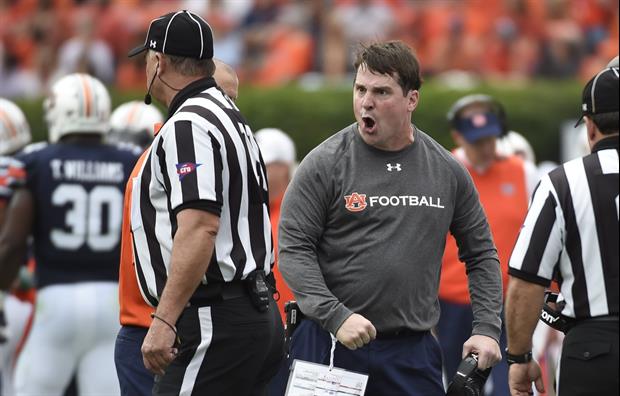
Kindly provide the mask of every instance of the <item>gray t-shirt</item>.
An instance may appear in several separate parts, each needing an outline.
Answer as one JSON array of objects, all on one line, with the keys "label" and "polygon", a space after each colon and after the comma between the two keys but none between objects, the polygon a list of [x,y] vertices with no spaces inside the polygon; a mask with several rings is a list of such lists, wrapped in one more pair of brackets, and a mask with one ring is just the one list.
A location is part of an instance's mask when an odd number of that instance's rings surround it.
[{"label": "gray t-shirt", "polygon": [[282,204],[279,234],[279,268],[305,314],[334,335],[345,319],[355,312],[370,320],[379,332],[390,332],[405,329],[428,330],[435,326],[439,318],[438,290],[441,266],[446,237],[449,231],[454,235],[459,246],[459,257],[466,263],[474,316],[473,333],[499,338],[502,290],[499,260],[477,192],[467,171],[442,147],[426,134],[416,129],[414,142],[399,152],[382,151],[366,144],[357,131],[357,124],[353,124],[329,138],[304,158],[288,188]]}]

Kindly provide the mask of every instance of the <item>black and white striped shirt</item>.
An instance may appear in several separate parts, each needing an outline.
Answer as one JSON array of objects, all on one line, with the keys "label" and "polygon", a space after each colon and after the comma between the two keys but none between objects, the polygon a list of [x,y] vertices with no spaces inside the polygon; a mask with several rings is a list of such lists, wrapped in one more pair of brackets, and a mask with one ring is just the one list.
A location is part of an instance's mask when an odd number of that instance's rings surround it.
[{"label": "black and white striped shirt", "polygon": [[234,103],[217,88],[212,77],[192,83],[178,93],[170,106],[170,116],[156,137],[137,177],[133,179],[131,218],[131,224],[137,275],[143,296],[152,305],[156,305],[163,290],[169,271],[173,240],[177,229],[176,214],[184,208],[196,208],[209,211],[220,216],[220,227],[216,237],[214,253],[208,269],[201,283],[192,298],[208,297],[207,284],[244,279],[253,270],[262,268],[267,275],[271,269],[273,252],[268,207],[266,170],[250,128]]},{"label": "black and white striped shirt", "polygon": [[619,176],[618,135],[600,140],[589,155],[566,163],[552,171],[542,179],[534,194],[529,210],[509,263],[509,274],[522,279],[545,286],[549,285],[552,279],[558,279],[566,305],[562,313],[567,316],[580,319],[592,317],[618,314],[619,296],[618,292],[619,256]]}]

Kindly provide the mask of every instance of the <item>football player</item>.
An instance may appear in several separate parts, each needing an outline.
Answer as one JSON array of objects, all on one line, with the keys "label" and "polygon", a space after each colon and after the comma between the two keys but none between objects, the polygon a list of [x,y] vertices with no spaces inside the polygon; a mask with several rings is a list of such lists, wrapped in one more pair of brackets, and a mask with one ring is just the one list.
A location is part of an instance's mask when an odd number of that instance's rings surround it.
[{"label": "football player", "polygon": [[45,115],[49,130],[49,143],[40,143],[28,146],[17,157],[25,166],[26,184],[14,192],[0,237],[0,288],[7,289],[26,250],[28,237],[32,234],[36,269],[37,294],[36,313],[31,332],[17,362],[15,377],[15,395],[48,394],[62,394],[75,371],[79,394],[119,394],[119,387],[115,372],[113,357],[114,342],[118,331],[118,262],[124,186],[139,153],[106,144],[103,139],[109,130],[110,96],[100,81],[86,74],[71,74],[56,81],[44,103]]}]

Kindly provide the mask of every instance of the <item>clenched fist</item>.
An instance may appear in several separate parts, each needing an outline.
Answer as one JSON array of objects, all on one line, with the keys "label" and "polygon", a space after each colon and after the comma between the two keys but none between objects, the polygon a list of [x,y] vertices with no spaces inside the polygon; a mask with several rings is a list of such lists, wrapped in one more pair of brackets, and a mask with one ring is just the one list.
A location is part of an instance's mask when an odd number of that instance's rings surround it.
[{"label": "clenched fist", "polygon": [[361,315],[357,314],[351,314],[342,324],[335,334],[338,341],[350,349],[354,350],[363,346],[376,338],[376,330],[372,323]]}]

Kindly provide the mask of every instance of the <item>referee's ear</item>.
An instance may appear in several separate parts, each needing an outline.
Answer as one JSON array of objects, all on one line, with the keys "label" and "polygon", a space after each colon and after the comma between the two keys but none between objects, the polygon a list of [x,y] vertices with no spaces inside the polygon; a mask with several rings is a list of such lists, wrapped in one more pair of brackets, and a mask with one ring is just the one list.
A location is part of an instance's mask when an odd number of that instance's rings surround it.
[{"label": "referee's ear", "polygon": [[167,69],[167,58],[162,53],[156,52],[155,53],[155,62],[159,65],[158,70],[158,75],[162,75]]},{"label": "referee's ear", "polygon": [[585,123],[587,136],[589,145],[591,150],[597,141],[600,134],[596,125],[592,119],[588,116],[584,116]]}]

